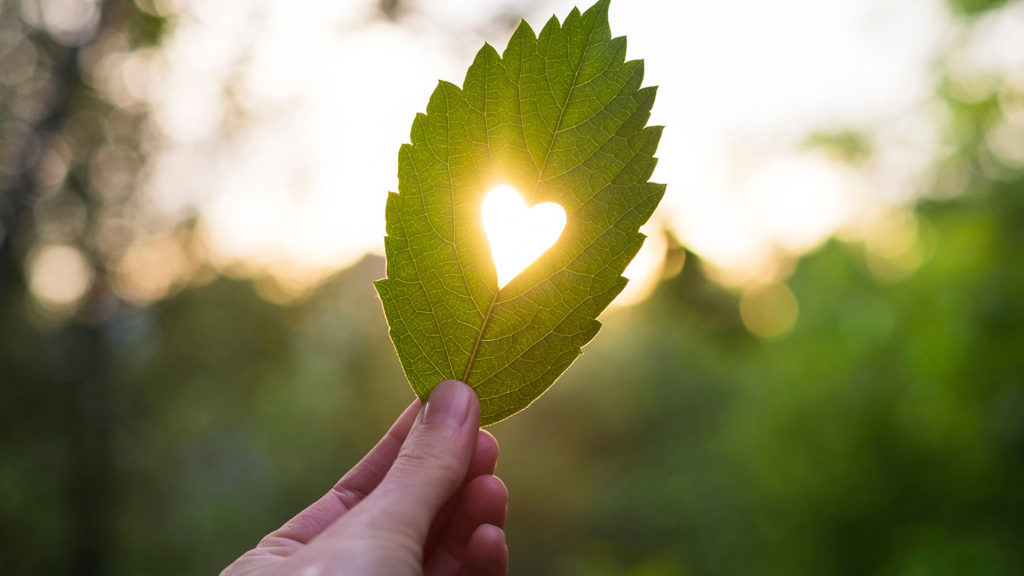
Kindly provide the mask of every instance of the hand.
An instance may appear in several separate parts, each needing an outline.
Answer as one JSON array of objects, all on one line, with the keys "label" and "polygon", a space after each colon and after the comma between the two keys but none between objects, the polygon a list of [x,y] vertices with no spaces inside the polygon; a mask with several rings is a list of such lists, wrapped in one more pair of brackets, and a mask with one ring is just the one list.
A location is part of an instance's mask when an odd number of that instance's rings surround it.
[{"label": "hand", "polygon": [[438,385],[423,408],[418,400],[408,407],[378,444],[327,493],[226,568],[221,575],[388,576],[486,576],[507,574],[508,554],[503,530],[508,498],[506,486],[493,474],[498,456],[498,444],[491,434],[479,429],[479,404],[475,393],[464,383],[448,380]]}]

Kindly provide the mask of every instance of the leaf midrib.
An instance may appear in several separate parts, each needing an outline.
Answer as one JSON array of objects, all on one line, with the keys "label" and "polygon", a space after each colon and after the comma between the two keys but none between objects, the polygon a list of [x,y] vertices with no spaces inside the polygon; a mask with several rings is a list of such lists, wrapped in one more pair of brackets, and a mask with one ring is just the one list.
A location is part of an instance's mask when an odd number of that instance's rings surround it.
[{"label": "leaf midrib", "polygon": [[[542,164],[538,172],[537,181],[535,184],[535,193],[543,179],[543,175],[545,170],[555,143],[561,131],[566,111],[569,103],[576,88],[580,70],[583,66],[587,53],[591,46],[591,42],[595,30],[597,26],[596,18],[588,35],[587,42],[581,54],[579,64],[574,70],[573,79],[563,104],[560,108],[560,113]],[[547,65],[547,57],[545,54],[545,68]],[[568,51],[569,47],[567,43],[566,50]]]},{"label": "leaf midrib", "polygon": [[[576,88],[580,70],[583,66],[588,52],[590,50],[594,32],[597,27],[597,19],[595,19],[591,26],[586,43],[580,57],[579,63],[575,68],[572,82],[560,110],[559,117],[544,157],[544,161],[537,174],[537,180],[534,187],[535,193],[543,180],[543,174],[560,131],[568,105]],[[483,338],[494,308],[500,299],[501,288],[497,289],[485,315],[469,358],[462,381],[467,384]],[[520,124],[525,133],[525,124],[520,113]],[[516,88],[517,95],[521,94],[518,82]],[[486,129],[486,114],[484,120]],[[545,67],[547,60],[545,55]]]},{"label": "leaf midrib", "polygon": [[483,322],[479,331],[464,374],[462,380],[463,382],[468,384],[468,378],[481,343],[487,326],[493,310],[500,297],[501,290],[499,288],[495,293],[494,297],[491,302],[484,317]]}]

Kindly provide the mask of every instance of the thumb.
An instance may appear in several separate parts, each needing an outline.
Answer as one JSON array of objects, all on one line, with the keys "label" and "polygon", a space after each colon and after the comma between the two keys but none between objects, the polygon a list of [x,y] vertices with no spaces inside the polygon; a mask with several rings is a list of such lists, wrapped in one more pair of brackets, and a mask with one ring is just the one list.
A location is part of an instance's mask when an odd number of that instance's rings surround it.
[{"label": "thumb", "polygon": [[394,463],[381,483],[362,504],[352,511],[364,527],[406,537],[410,543],[420,546],[424,544],[433,521],[441,507],[457,490],[465,478],[475,447],[479,426],[479,402],[474,391],[464,383],[446,379],[435,388],[417,417]]}]

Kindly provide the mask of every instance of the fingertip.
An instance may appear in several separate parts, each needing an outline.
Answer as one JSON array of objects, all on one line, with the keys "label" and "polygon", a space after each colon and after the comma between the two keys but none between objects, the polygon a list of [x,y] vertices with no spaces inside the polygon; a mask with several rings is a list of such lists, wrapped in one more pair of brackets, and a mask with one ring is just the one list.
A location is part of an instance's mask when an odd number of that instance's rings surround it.
[{"label": "fingertip", "polygon": [[421,422],[429,424],[435,423],[444,426],[461,426],[471,421],[473,430],[479,428],[479,401],[475,392],[466,384],[457,380],[444,380],[433,389],[423,409],[421,416]]},{"label": "fingertip", "polygon": [[497,456],[500,451],[500,447],[496,438],[488,431],[483,429],[479,429],[478,436],[478,446],[485,446],[489,452],[493,452],[496,461]]},{"label": "fingertip", "polygon": [[476,444],[473,457],[467,474],[467,478],[471,478],[482,475],[491,474],[495,471],[499,456],[499,447],[496,439],[488,432],[483,430],[479,430],[477,435]]},{"label": "fingertip", "polygon": [[470,538],[466,548],[464,568],[463,573],[467,573],[482,576],[505,576],[508,572],[508,562],[509,558],[505,532],[500,528],[490,524],[482,524],[475,529]]},{"label": "fingertip", "polygon": [[478,524],[491,524],[503,528],[507,514],[509,496],[507,488],[504,483],[499,477],[492,475],[484,475],[474,479],[466,486],[460,503],[471,520]]}]

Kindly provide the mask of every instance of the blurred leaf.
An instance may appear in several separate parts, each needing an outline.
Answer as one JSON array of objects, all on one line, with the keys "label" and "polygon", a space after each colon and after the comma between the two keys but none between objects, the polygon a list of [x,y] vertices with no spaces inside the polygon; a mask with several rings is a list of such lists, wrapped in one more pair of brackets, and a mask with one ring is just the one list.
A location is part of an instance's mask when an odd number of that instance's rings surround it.
[{"label": "blurred leaf", "polygon": [[132,29],[134,42],[137,47],[154,47],[159,46],[168,35],[171,27],[171,22],[165,17],[148,13],[141,10],[136,10],[134,16],[134,20]]},{"label": "blurred leaf", "polygon": [[[582,14],[575,8],[562,25],[553,17],[537,37],[524,21],[514,33],[502,57],[488,44],[479,51],[461,88],[441,81],[431,98],[425,115],[418,115],[413,124],[410,143],[402,146],[399,158],[399,191],[389,195],[387,210],[387,278],[377,283],[395,346],[414,391],[423,399],[442,379],[459,378],[474,387],[481,399],[482,424],[494,423],[528,406],[571,364],[601,327],[595,318],[627,284],[621,273],[644,241],[637,229],[647,220],[664,193],[664,185],[649,183],[661,128],[646,126],[656,89],[642,88],[643,62],[624,61],[626,40],[611,37],[607,17],[608,1],[602,0]],[[552,201],[564,207],[569,220],[559,241],[505,287],[499,288],[479,212],[484,193],[499,183],[520,189],[529,204]]]},{"label": "blurred leaf", "polygon": [[808,149],[821,150],[834,156],[840,160],[852,164],[858,163],[870,157],[872,152],[872,145],[867,136],[861,131],[849,129],[815,132],[807,137],[804,142],[804,147]]},{"label": "blurred leaf", "polygon": [[1006,4],[1007,0],[947,0],[952,9],[957,13],[969,16],[977,15],[1000,7]]}]

